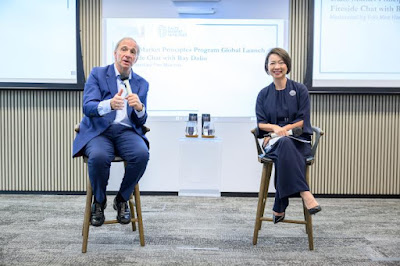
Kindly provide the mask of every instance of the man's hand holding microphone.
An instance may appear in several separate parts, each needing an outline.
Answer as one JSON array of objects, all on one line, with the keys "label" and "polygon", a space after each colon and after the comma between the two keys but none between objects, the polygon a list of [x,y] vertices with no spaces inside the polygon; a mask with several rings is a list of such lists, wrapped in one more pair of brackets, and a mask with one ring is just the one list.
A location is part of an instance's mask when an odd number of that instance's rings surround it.
[{"label": "man's hand holding microphone", "polygon": [[120,90],[111,100],[110,104],[112,109],[115,110],[122,110],[124,107],[124,100],[126,99],[129,106],[130,106],[139,112],[143,110],[143,105],[138,95],[133,93],[132,93],[128,78],[124,80],[124,81],[128,94],[125,98],[121,96],[123,92],[123,89],[120,89]]}]

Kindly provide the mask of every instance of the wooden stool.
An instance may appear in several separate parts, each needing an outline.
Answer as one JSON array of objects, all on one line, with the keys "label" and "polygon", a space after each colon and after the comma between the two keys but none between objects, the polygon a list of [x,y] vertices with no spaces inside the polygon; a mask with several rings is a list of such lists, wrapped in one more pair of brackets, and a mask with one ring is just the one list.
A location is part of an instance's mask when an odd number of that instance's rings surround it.
[{"label": "wooden stool", "polygon": [[[132,230],[136,232],[136,221],[138,224],[139,235],[140,241],[140,245],[143,246],[145,245],[143,225],[141,207],[140,197],[139,184],[135,184],[134,193],[130,195],[129,204],[131,215]],[[82,253],[86,253],[87,249],[89,232],[91,212],[91,206],[93,197],[91,184],[89,179],[87,185],[86,203],[85,210],[83,226],[82,234],[83,238],[82,249]],[[119,157],[115,157],[112,162],[124,162],[126,167],[126,161]],[[114,224],[119,222],[115,219],[113,220],[106,220],[103,224]],[[135,211],[134,205],[136,207],[137,219],[135,216]],[[84,162],[87,163],[87,157],[84,157]],[[133,194],[136,201],[133,204]]]},{"label": "wooden stool", "polygon": [[[257,244],[259,230],[261,230],[261,225],[263,221],[268,221],[272,222],[274,220],[271,218],[264,217],[264,212],[267,199],[271,173],[273,165],[273,161],[270,159],[263,156],[264,153],[258,141],[260,137],[257,129],[254,129],[251,131],[255,138],[258,154],[258,158],[259,162],[263,164],[262,174],[261,179],[260,189],[258,197],[258,204],[256,216],[256,220],[254,229],[253,240],[253,245]],[[289,220],[285,218],[282,222],[288,223],[303,224],[305,225],[306,233],[308,236],[309,250],[314,250],[313,236],[312,219],[303,201],[303,206],[304,220]],[[315,159],[315,154],[320,138],[324,133],[323,131],[316,127],[312,127],[316,137],[313,144],[311,151],[311,156],[306,159],[306,181],[309,185],[309,166],[313,164]]]}]

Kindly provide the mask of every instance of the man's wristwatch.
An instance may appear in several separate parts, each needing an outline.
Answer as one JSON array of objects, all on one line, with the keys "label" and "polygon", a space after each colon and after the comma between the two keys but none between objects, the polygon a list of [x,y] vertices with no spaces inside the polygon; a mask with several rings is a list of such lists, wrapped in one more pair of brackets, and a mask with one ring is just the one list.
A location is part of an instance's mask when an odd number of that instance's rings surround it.
[{"label": "man's wristwatch", "polygon": [[135,110],[138,112],[144,111],[143,110],[145,107],[143,103],[142,104],[142,110],[138,111],[140,110]]}]

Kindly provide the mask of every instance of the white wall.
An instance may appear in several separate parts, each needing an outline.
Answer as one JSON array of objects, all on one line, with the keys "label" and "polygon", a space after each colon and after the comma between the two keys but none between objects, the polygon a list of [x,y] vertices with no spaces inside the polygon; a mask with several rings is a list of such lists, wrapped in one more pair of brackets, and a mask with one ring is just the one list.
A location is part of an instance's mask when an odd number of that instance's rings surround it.
[{"label": "white wall", "polygon": [[178,13],[178,8],[183,7],[188,7],[211,8],[215,9],[215,13],[208,15],[201,15],[205,18],[229,18],[252,19],[289,19],[289,0],[224,0],[216,2],[199,1],[197,2],[174,2],[170,0],[102,0],[102,17],[105,18],[150,18],[199,18],[199,15],[183,15]]},{"label": "white wall", "polygon": [[[257,160],[257,152],[253,136],[250,131],[256,126],[256,122],[254,118],[213,118],[217,137],[222,139],[222,154],[220,163],[221,167],[221,192],[258,192],[259,188],[262,166]],[[179,152],[179,139],[184,137],[187,117],[152,117],[150,116],[146,125],[152,130],[146,134],[150,142],[150,160],[146,171],[140,182],[140,187],[141,191],[152,191],[175,192],[179,191],[179,172],[181,159]],[[115,164],[112,168],[110,182],[111,190],[118,190],[119,181],[123,175],[123,164]],[[193,161],[193,164],[202,163]]]},{"label": "white wall", "polygon": [[[289,14],[289,1],[261,0],[234,0],[214,2],[193,2],[175,3],[169,0],[151,0],[147,1],[133,0],[103,0],[102,18],[109,18],[191,18],[208,18],[257,19],[283,19],[288,22]],[[250,132],[256,125],[255,119],[248,117],[235,118],[231,117],[214,118],[216,136],[222,139],[221,174],[221,192],[258,192],[262,166],[257,160],[257,153],[253,137]],[[152,129],[147,135],[150,141],[150,160],[146,171],[140,182],[141,191],[168,191],[177,192],[179,188],[179,164],[180,160],[179,149],[179,139],[184,137],[187,114],[176,114],[180,116],[157,117],[150,114],[146,125]],[[185,6],[210,7],[216,10],[216,14],[203,16],[189,15],[178,15],[177,8]],[[110,182],[116,182],[109,184],[117,187],[112,190],[118,190],[119,181],[112,181],[112,178],[121,178],[123,174],[123,168],[121,164],[112,167]],[[286,48],[288,41],[288,34],[284,42]],[[288,32],[288,23],[285,24],[285,32]]]}]

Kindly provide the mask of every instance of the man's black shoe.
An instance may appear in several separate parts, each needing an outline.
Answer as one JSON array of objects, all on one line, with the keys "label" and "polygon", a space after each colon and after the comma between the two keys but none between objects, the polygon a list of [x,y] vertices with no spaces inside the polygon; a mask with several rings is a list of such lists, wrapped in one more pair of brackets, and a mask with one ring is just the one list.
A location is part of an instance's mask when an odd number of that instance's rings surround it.
[{"label": "man's black shoe", "polygon": [[116,198],[115,197],[113,206],[116,211],[117,209],[117,219],[119,223],[123,224],[127,224],[131,222],[131,217],[129,207],[127,202],[118,202]]},{"label": "man's black shoe", "polygon": [[106,203],[102,204],[95,201],[92,205],[91,210],[91,224],[94,226],[101,226],[104,222],[105,221],[104,210],[106,206]]}]

